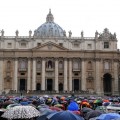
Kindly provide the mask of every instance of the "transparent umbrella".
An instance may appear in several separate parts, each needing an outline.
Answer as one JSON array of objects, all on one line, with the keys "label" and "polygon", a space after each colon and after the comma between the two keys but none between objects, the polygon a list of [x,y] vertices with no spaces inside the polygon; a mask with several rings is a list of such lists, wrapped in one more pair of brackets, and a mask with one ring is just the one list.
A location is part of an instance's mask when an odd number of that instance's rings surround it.
[{"label": "transparent umbrella", "polygon": [[40,112],[35,108],[31,106],[16,106],[11,108],[7,110],[6,109],[6,113],[5,111],[2,115],[3,118],[12,119],[25,119],[29,118],[27,119],[33,118],[39,116],[40,116]]}]

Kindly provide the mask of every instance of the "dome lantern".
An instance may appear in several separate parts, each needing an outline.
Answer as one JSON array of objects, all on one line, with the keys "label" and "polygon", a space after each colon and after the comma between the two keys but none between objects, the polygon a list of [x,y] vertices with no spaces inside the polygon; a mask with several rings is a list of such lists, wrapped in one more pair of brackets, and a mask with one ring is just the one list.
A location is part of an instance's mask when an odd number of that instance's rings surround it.
[{"label": "dome lantern", "polygon": [[54,22],[54,18],[51,12],[51,9],[49,9],[49,12],[46,18],[46,22]]}]

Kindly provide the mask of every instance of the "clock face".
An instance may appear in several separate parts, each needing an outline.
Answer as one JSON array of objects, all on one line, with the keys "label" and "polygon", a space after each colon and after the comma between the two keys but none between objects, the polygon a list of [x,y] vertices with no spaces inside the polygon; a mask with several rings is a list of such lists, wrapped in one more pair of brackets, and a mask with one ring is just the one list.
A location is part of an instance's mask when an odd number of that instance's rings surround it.
[{"label": "clock face", "polygon": [[107,40],[108,39],[110,38],[110,34],[107,28],[104,30],[103,37],[103,38]]}]

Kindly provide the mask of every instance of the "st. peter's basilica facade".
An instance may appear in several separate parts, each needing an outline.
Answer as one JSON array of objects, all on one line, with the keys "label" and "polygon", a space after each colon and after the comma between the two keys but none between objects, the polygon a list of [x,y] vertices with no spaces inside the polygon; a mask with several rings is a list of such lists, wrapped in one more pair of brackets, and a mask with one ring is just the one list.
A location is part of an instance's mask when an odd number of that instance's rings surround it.
[{"label": "st. peter's basilica facade", "polygon": [[28,36],[19,36],[19,32],[18,29],[15,33],[15,36],[5,36],[4,30],[1,31],[0,42],[0,94],[5,91],[6,92],[12,91],[16,92],[24,91],[28,92],[33,91],[38,91],[40,92],[49,91],[58,93],[62,91],[67,93],[71,92],[88,91],[92,93],[94,92],[100,95],[119,95],[120,90],[119,89],[119,51],[117,48],[117,39],[115,33],[110,33],[106,27],[101,33],[95,32],[94,37],[85,37],[83,31],[82,31],[80,36],[76,37],[72,37],[72,33],[70,30],[68,36],[66,35],[66,31],[62,29],[59,25],[54,22],[54,18],[50,10],[46,18],[46,22],[36,29],[32,35],[31,29]]}]

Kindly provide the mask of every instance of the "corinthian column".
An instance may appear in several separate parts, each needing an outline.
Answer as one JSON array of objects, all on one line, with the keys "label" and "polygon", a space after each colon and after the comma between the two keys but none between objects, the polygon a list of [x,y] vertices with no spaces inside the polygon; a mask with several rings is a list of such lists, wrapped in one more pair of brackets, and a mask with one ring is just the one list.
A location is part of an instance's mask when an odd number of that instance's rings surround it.
[{"label": "corinthian column", "polygon": [[33,67],[32,80],[32,90],[36,90],[36,59],[33,58]]},{"label": "corinthian column", "polygon": [[1,94],[4,88],[3,89],[4,84],[3,79],[3,61],[4,60],[0,59],[0,94]]},{"label": "corinthian column", "polygon": [[86,81],[85,68],[85,62],[83,58],[82,61],[82,72],[81,70],[82,74],[82,84],[81,87],[82,85],[82,90],[86,90]]},{"label": "corinthian column", "polygon": [[114,94],[115,95],[119,95],[118,90],[118,67],[117,69],[118,64],[116,60],[114,62],[114,92],[113,90]]},{"label": "corinthian column", "polygon": [[98,60],[96,60],[95,69],[96,72],[95,77],[95,84],[94,82],[95,86],[95,90],[98,95],[102,94],[101,93],[101,89],[100,88],[101,84],[100,71],[100,61]]},{"label": "corinthian column", "polygon": [[72,91],[72,61],[73,60],[69,59],[69,91]]},{"label": "corinthian column", "polygon": [[68,90],[67,83],[68,85],[67,80],[67,59],[64,59],[64,91],[67,91]]},{"label": "corinthian column", "polygon": [[30,85],[31,81],[31,61],[32,60],[28,59],[28,73],[27,86],[27,91],[31,90],[31,83]]},{"label": "corinthian column", "polygon": [[17,92],[18,88],[18,59],[15,59],[14,70],[14,76],[13,89],[14,90]]},{"label": "corinthian column", "polygon": [[58,92],[58,59],[55,59],[55,91]]},{"label": "corinthian column", "polygon": [[41,90],[45,90],[45,59],[42,59],[42,77],[41,86]]}]

